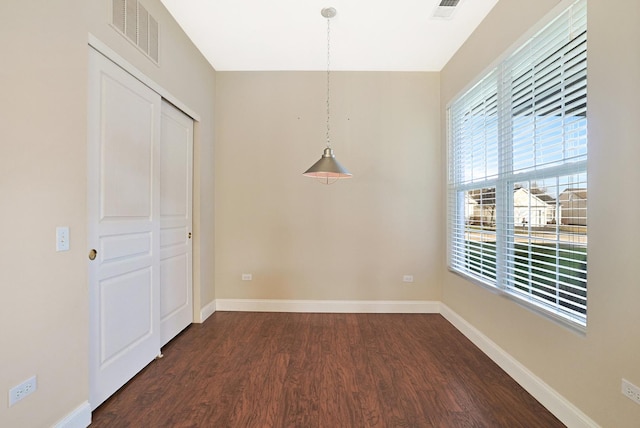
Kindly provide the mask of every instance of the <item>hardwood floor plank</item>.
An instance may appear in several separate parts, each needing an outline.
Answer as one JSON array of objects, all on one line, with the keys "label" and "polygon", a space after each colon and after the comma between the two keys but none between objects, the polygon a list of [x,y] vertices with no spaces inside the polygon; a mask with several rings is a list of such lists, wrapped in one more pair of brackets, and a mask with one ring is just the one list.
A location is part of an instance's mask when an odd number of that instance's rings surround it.
[{"label": "hardwood floor plank", "polygon": [[192,325],[163,348],[164,358],[154,361],[93,413],[92,427],[330,427],[503,427],[550,428],[564,426],[439,314],[312,314],[216,312],[202,325]]}]

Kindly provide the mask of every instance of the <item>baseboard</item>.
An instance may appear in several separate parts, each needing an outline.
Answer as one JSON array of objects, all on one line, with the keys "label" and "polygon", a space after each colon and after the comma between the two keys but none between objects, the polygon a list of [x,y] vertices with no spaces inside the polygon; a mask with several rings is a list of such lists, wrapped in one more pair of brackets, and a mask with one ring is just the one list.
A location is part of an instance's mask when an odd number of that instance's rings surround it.
[{"label": "baseboard", "polygon": [[539,378],[472,325],[444,304],[441,304],[440,313],[498,365],[546,408],[568,427],[577,428],[599,428],[599,425]]},{"label": "baseboard", "polygon": [[56,428],[86,428],[90,425],[91,421],[91,408],[89,402],[86,401],[63,419],[53,426]]},{"label": "baseboard", "polygon": [[216,310],[216,302],[214,299],[213,301],[203,307],[200,312],[200,318],[199,323],[203,322],[213,314]]},{"label": "baseboard", "polygon": [[441,303],[434,301],[341,301],[327,300],[323,301],[309,300],[231,299],[218,299],[215,303],[215,309],[219,311],[241,311],[264,312],[304,312],[327,313],[439,313]]}]

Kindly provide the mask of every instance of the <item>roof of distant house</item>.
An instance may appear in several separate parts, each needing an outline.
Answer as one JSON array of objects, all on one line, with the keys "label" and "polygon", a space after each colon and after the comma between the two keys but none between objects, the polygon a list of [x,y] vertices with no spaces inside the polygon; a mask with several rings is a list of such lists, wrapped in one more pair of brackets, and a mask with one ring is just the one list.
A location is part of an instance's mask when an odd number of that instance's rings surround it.
[{"label": "roof of distant house", "polygon": [[570,193],[582,199],[587,199],[587,189],[585,188],[567,188],[560,194],[568,194]]},{"label": "roof of distant house", "polygon": [[555,202],[555,198],[554,198],[541,189],[534,187],[529,189],[530,194],[531,194],[535,196],[539,199],[547,203],[553,203]]},{"label": "roof of distant house", "polygon": [[[496,193],[494,188],[484,188],[480,189],[472,190],[468,192],[469,196],[479,203],[483,205],[495,205]],[[549,195],[543,190],[536,187],[528,189],[521,186],[517,186],[514,188],[514,192],[523,189],[525,190],[547,204],[553,204],[556,199]]]}]

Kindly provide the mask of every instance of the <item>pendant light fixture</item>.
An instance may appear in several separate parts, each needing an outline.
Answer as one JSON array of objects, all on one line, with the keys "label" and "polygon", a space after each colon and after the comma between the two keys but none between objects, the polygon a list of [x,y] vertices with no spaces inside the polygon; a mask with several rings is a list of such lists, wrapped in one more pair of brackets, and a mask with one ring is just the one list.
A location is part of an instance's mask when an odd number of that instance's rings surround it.
[{"label": "pendant light fixture", "polygon": [[326,109],[327,116],[326,129],[326,146],[321,158],[306,171],[302,174],[305,176],[315,178],[324,184],[331,184],[340,179],[351,178],[352,174],[339,163],[336,158],[331,147],[330,136],[330,19],[336,16],[336,8],[329,7],[322,9],[321,13],[327,20],[327,86]]}]

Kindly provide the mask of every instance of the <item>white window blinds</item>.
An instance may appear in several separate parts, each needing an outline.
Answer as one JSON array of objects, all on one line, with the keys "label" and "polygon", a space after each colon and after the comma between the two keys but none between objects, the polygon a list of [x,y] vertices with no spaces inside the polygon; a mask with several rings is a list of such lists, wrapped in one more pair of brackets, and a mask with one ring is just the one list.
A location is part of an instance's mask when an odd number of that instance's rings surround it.
[{"label": "white window blinds", "polygon": [[587,35],[586,0],[578,0],[485,76],[470,90],[452,102],[449,108],[449,261],[451,269],[500,289],[509,295],[558,318],[582,326],[586,325],[587,281]]}]

